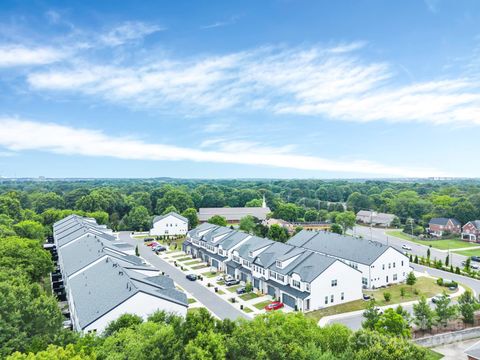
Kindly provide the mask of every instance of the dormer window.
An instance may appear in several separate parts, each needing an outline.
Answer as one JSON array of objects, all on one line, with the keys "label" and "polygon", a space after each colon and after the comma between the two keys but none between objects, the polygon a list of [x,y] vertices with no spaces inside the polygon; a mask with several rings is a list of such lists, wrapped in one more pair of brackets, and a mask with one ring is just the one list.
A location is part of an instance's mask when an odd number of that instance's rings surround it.
[{"label": "dormer window", "polygon": [[282,262],[278,260],[276,262],[276,266],[281,269],[282,267]]},{"label": "dormer window", "polygon": [[253,252],[251,251],[249,251],[249,257],[253,257]]}]

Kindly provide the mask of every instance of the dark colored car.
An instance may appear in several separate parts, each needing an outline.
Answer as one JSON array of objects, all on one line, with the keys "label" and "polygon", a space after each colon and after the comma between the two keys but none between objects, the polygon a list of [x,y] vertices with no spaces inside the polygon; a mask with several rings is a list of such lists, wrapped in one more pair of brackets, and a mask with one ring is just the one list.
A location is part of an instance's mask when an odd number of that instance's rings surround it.
[{"label": "dark colored car", "polygon": [[366,301],[371,299],[371,296],[366,294],[363,294],[363,300],[365,300]]},{"label": "dark colored car", "polygon": [[244,287],[238,287],[240,288],[236,289],[236,293],[238,294],[242,294],[246,293],[246,288]]},{"label": "dark colored car", "polygon": [[240,283],[240,281],[235,279],[230,279],[232,280],[227,280],[225,281],[225,285],[228,286],[236,285]]},{"label": "dark colored car", "polygon": [[186,275],[186,278],[191,281],[196,281],[197,279],[197,275],[193,274],[190,274]]},{"label": "dark colored car", "polygon": [[277,310],[283,308],[284,306],[285,305],[281,302],[279,301],[275,301],[271,303],[267,305],[266,305],[264,309],[267,311]]},{"label": "dark colored car", "polygon": [[480,262],[480,256],[471,256],[471,261]]},{"label": "dark colored car", "polygon": [[155,247],[154,250],[157,253],[162,252],[167,250],[166,247],[162,246],[163,245],[159,245]]}]

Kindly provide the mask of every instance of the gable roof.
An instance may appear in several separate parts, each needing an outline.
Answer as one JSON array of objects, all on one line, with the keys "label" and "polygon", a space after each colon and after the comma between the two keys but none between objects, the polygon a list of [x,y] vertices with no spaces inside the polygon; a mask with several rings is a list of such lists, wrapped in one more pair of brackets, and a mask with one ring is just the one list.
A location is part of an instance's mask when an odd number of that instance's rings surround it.
[{"label": "gable roof", "polygon": [[298,246],[317,252],[363,264],[370,265],[390,247],[378,242],[350,236],[342,235],[324,231],[316,232],[303,230],[287,241],[287,244]]},{"label": "gable roof", "polygon": [[465,350],[464,351],[464,352],[466,355],[475,359],[480,359],[480,341],[478,342],[477,342]]},{"label": "gable roof", "polygon": [[434,225],[440,225],[444,226],[447,225],[448,221],[451,220],[453,224],[457,226],[462,224],[459,221],[453,218],[433,218],[429,221],[429,225],[433,224]]},{"label": "gable roof", "polygon": [[83,329],[130,298],[140,292],[146,293],[153,296],[177,303],[184,306],[188,306],[187,298],[185,294],[175,289],[173,282],[163,279],[159,279],[161,276],[150,277],[125,269],[114,260],[108,257],[106,259],[85,270],[77,276],[70,280],[69,285],[75,307],[75,312],[81,329]]},{"label": "gable roof", "polygon": [[239,221],[244,217],[248,215],[254,216],[260,220],[265,220],[267,216],[271,211],[268,207],[226,207],[222,208],[200,208],[198,213],[199,221],[207,221],[215,215],[219,215],[225,217],[227,221]]},{"label": "gable roof", "polygon": [[153,224],[155,224],[157,222],[170,216],[172,216],[178,219],[187,223],[188,225],[188,219],[185,217],[177,213],[172,211],[164,215],[156,216],[155,216],[153,220]]}]

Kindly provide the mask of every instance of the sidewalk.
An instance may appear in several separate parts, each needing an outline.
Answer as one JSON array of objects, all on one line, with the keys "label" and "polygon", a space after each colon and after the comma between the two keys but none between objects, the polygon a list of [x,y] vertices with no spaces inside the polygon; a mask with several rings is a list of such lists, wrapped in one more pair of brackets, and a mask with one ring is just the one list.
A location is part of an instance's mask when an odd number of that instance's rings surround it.
[{"label": "sidewalk", "polygon": [[[322,327],[326,325],[333,320],[351,317],[355,316],[362,315],[365,309],[355,311],[322,317],[317,324]],[[411,306],[418,303],[418,299],[413,301],[398,303],[379,307],[377,307],[383,311],[389,308],[395,308],[400,305],[403,307]],[[461,295],[465,292],[465,288],[459,284],[458,289],[455,293],[449,295],[451,298],[455,298]],[[431,301],[432,297],[427,299],[428,302]]]}]

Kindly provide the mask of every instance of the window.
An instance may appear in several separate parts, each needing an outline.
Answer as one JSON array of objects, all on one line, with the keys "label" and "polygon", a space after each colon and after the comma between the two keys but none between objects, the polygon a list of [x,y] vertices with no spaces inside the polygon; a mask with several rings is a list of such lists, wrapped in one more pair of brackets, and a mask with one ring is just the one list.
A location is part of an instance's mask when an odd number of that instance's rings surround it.
[{"label": "window", "polygon": [[284,280],[284,276],[279,274],[277,276],[277,280],[281,281],[282,283]]},{"label": "window", "polygon": [[270,277],[275,278],[275,273],[271,271],[269,271],[269,275]]},{"label": "window", "polygon": [[328,304],[328,296],[325,296],[325,304]]},{"label": "window", "polygon": [[276,262],[276,266],[281,269],[282,267],[282,262],[277,260]]},{"label": "window", "polygon": [[395,264],[396,265],[394,261],[393,266],[393,268],[395,268]]},{"label": "window", "polygon": [[334,295],[331,295],[330,300],[331,303],[335,302],[334,301]]},{"label": "window", "polygon": [[385,270],[385,264],[382,264],[382,270]]},{"label": "window", "polygon": [[404,261],[402,259],[401,264],[402,267],[404,265]]},{"label": "window", "polygon": [[306,290],[309,291],[310,291],[310,284],[306,284]]},{"label": "window", "polygon": [[393,274],[393,281],[396,281],[397,279],[397,274]]},{"label": "window", "polygon": [[300,282],[296,280],[292,280],[292,286],[299,288],[300,288]]},{"label": "window", "polygon": [[332,280],[331,283],[332,288],[333,287],[337,286],[337,280]]},{"label": "window", "polygon": [[389,263],[388,266],[389,270],[391,267],[391,263]]},{"label": "window", "polygon": [[307,299],[306,302],[306,309],[304,309],[308,311],[310,308],[310,299]]},{"label": "window", "polygon": [[368,284],[368,279],[366,277],[362,277],[362,285],[363,285],[367,286]]},{"label": "window", "polygon": [[344,298],[344,292],[342,292],[341,295],[341,299],[343,302]]}]

